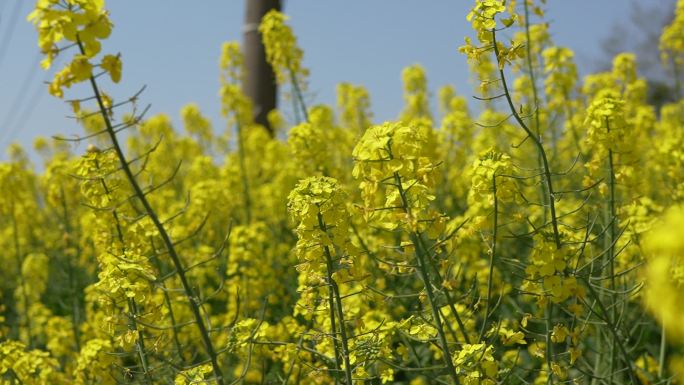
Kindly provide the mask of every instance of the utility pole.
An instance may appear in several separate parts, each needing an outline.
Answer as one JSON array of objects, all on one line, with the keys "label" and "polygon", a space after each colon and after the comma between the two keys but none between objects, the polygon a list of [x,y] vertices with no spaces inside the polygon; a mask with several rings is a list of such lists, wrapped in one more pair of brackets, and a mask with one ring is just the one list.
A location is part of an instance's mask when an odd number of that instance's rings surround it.
[{"label": "utility pole", "polygon": [[265,52],[261,37],[257,29],[263,16],[272,9],[281,10],[281,0],[245,0],[246,10],[244,28],[244,51],[246,76],[243,83],[243,93],[252,100],[254,109],[254,121],[266,127],[273,136],[273,129],[268,123],[267,116],[269,111],[276,108],[277,98],[277,86],[274,72],[266,60]]}]

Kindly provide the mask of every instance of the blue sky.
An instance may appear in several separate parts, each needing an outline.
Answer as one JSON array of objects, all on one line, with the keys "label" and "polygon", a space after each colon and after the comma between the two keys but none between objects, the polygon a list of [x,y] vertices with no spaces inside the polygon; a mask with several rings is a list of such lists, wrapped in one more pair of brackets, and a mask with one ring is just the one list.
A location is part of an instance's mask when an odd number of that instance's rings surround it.
[{"label": "blue sky", "polygon": [[[304,50],[304,63],[311,71],[309,89],[315,102],[335,104],[335,85],[343,80],[364,85],[369,89],[376,122],[397,117],[402,107],[400,72],[405,66],[419,62],[426,68],[432,94],[443,84],[453,84],[461,94],[472,95],[465,57],[457,52],[464,36],[472,32],[465,18],[473,0],[290,0],[285,2],[285,10]],[[148,86],[141,100],[152,105],[150,113],[167,113],[177,122],[180,107],[194,101],[213,122],[215,129],[223,129],[218,94],[218,58],[222,41],[240,40],[245,5],[242,0],[204,0],[190,1],[162,0],[109,0],[107,4],[115,27],[111,37],[103,45],[103,52],[121,53],[124,65],[122,83],[107,89],[115,98],[131,95],[144,84]],[[38,65],[39,56],[34,28],[25,19],[33,4],[31,0],[0,0],[0,137],[1,159],[5,158],[4,150],[10,142],[16,141],[28,147],[37,135],[74,134],[80,130],[67,116],[71,111],[65,103],[48,95],[44,82],[50,77]],[[573,48],[583,73],[593,68],[594,58],[600,55],[600,41],[618,23],[629,23],[629,0],[548,0],[546,18],[551,24],[552,37],[556,44]]]}]

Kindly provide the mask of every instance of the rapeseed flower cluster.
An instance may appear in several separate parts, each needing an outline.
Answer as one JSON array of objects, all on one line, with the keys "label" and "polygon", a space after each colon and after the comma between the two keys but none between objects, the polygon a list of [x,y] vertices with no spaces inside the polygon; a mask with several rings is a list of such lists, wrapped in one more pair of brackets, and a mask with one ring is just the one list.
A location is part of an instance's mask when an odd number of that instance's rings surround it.
[{"label": "rapeseed flower cluster", "polygon": [[[100,54],[113,25],[103,0],[39,0],[29,19],[35,24],[46,69],[59,57],[66,59],[47,91],[68,101],[85,133],[76,150],[66,140],[37,138],[34,147],[42,164],[35,168],[27,151],[14,145],[0,168],[0,304],[0,383],[5,384],[337,384],[651,384],[684,381],[682,311],[682,240],[684,187],[684,102],[676,101],[657,108],[648,104],[648,83],[640,77],[635,54],[618,53],[610,70],[579,79],[573,51],[553,44],[553,25],[544,21],[544,1],[477,0],[466,18],[475,31],[460,50],[468,56],[481,108],[475,108],[451,86],[440,87],[434,112],[425,69],[416,63],[402,71],[404,106],[395,121],[375,122],[369,93],[362,85],[339,84],[336,106],[310,103],[302,52],[284,14],[272,10],[258,27],[279,83],[288,85],[293,104],[269,112],[272,132],[254,122],[252,101],[243,94],[244,60],[238,43],[226,42],[220,52],[218,93],[226,128],[218,131],[197,104],[189,104],[180,111],[183,131],[176,128],[171,115],[140,115],[138,94],[115,104],[101,86],[123,81],[120,54]],[[681,59],[681,1],[672,22],[664,31],[659,46],[674,70]],[[77,83],[89,85],[92,92],[83,94]]]}]

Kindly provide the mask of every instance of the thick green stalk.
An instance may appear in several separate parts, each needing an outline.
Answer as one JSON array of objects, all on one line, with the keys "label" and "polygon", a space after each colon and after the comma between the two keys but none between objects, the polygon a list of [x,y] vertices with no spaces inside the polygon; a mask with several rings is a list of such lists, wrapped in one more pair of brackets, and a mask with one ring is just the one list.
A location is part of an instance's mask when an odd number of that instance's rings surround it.
[{"label": "thick green stalk", "polygon": [[[591,297],[599,307],[601,314],[595,311],[592,306],[587,306],[588,309],[601,320],[606,323],[608,329],[613,337],[613,340],[616,344],[618,352],[619,351],[623,358],[631,384],[636,385],[640,384],[635,373],[635,370],[627,350],[621,341],[616,327],[612,321],[608,311],[602,301],[599,295],[590,283],[588,278],[584,276],[580,276],[585,283]],[[604,317],[601,316],[602,313]]]},{"label": "thick green stalk", "polygon": [[[503,68],[499,66],[499,73],[505,98],[508,104],[510,110],[514,118],[525,132],[528,137],[531,138],[541,159],[542,172],[542,184],[545,185],[545,192],[549,199],[544,199],[545,208],[544,215],[546,217],[546,207],[550,212],[550,217],[553,233],[554,240],[557,250],[562,247],[555,204],[555,193],[553,188],[552,175],[547,155],[542,140],[541,136],[531,131],[520,115],[517,111],[511,97]],[[548,384],[554,384],[553,377],[551,373],[551,366],[550,357],[551,349],[549,341],[551,332],[550,325],[553,322],[547,318],[547,328],[546,332],[547,346],[547,366],[549,371]],[[496,38],[496,31],[492,28],[492,43],[497,63],[499,63],[499,50]],[[553,313],[552,304],[548,303],[547,317]],[[546,225],[546,220],[543,225]]]},{"label": "thick green stalk", "polygon": [[128,323],[129,330],[133,331],[137,334],[136,343],[135,343],[137,351],[143,371],[143,375],[147,384],[152,384],[147,357],[147,353],[144,341],[144,335],[142,331],[137,325],[136,318],[139,314],[135,300],[131,298],[128,301],[128,311],[129,325]]},{"label": "thick green stalk", "polygon": [[[89,80],[108,134],[122,169],[131,187],[144,209],[145,213],[149,216],[161,238],[170,257],[182,286],[192,312],[207,354],[210,359],[216,380],[219,385],[224,385],[225,383],[221,369],[218,363],[217,355],[200,311],[200,301],[190,284],[185,273],[185,269],[170,237],[164,226],[159,219],[134,175],[124,154],[110,119],[95,78],[91,76]],[[82,44],[79,40],[78,46],[82,54],[86,54]]]},{"label": "thick green stalk", "polygon": [[547,384],[554,384],[553,377],[552,365],[553,355],[553,349],[551,337],[552,336],[553,324],[552,320],[553,314],[553,310],[552,303],[548,302],[546,309],[545,325],[546,331],[546,340],[545,338],[546,346],[546,352],[545,356],[548,375]]},{"label": "thick green stalk", "polygon": [[305,122],[309,122],[309,118],[306,104],[304,100],[302,91],[299,85],[299,83],[295,73],[292,69],[289,69],[292,86],[297,100],[298,101],[304,117]]},{"label": "thick green stalk", "polygon": [[661,327],[661,337],[659,353],[658,379],[662,380],[663,378],[666,358],[667,342],[665,325],[663,324]]},{"label": "thick green stalk", "polygon": [[493,216],[492,243],[490,253],[489,268],[489,272],[487,286],[487,294],[484,317],[479,336],[479,340],[481,341],[484,335],[487,326],[491,303],[491,295],[493,284],[493,279],[494,267],[496,260],[498,225],[498,203],[496,181],[496,174],[494,174],[492,178],[492,185],[494,201],[493,208]]},{"label": "thick green stalk", "polygon": [[[455,318],[457,323],[466,343],[470,344],[470,338],[468,335],[467,330],[463,321],[458,311],[455,306],[455,302],[452,297],[448,290],[443,290],[444,294],[449,306],[451,311]],[[435,264],[430,262],[428,257],[428,264],[431,266],[436,277],[439,282],[443,282],[444,281],[438,268]],[[419,241],[421,241],[422,247],[425,249],[427,249],[424,244],[422,238],[419,237]]]},{"label": "thick green stalk", "polygon": [[[328,301],[330,324],[330,332],[332,340],[333,345],[333,349],[335,353],[335,366],[336,372],[333,377],[335,382],[335,384],[339,384],[338,376],[342,369],[340,361],[341,354],[337,338],[336,314],[334,301],[334,295],[331,287],[328,292]],[[330,270],[328,267],[328,273],[327,278],[329,282],[332,281]]]},{"label": "thick green stalk", "polygon": [[[339,328],[340,332],[340,337],[342,344],[342,355],[345,367],[344,370],[347,384],[352,385],[352,374],[349,356],[350,352],[348,344],[348,338],[344,316],[340,292],[337,283],[332,276],[334,271],[332,255],[328,246],[324,246],[324,252],[326,259],[327,278],[329,289],[331,310],[331,322],[333,343],[336,345],[336,333],[333,310],[332,306],[334,302],[340,324]],[[317,214],[320,229],[324,232],[327,232],[327,228],[320,213]],[[334,301],[331,299],[334,295]]]},{"label": "thick green stalk", "polygon": [[32,324],[27,296],[27,288],[22,269],[23,262],[19,240],[18,225],[16,220],[14,200],[11,200],[11,210],[12,214],[11,216],[13,232],[13,238],[15,249],[15,257],[17,265],[17,275],[22,291],[22,299],[27,325],[28,348],[33,348],[33,337],[31,331]]},{"label": "thick green stalk", "polygon": [[681,99],[681,81],[679,67],[674,57],[671,53],[670,58],[671,66],[673,70],[673,75],[675,83],[675,95],[677,99]]},{"label": "thick green stalk", "polygon": [[[611,318],[616,327],[618,327],[617,323],[618,317],[615,266],[615,242],[617,241],[616,226],[617,219],[615,206],[616,202],[615,183],[616,185],[613,152],[609,147],[608,153],[609,191],[608,214],[607,223],[609,227],[608,232],[609,240],[607,254],[609,268],[612,305],[611,308]],[[609,377],[612,384],[615,371],[614,367],[616,363],[617,343],[615,335],[611,345],[611,356]],[[606,120],[606,127],[609,134],[610,132],[610,126],[608,120]]]},{"label": "thick green stalk", "polygon": [[[183,350],[180,341],[178,333],[178,329],[172,305],[171,301],[166,285],[161,281],[161,287],[164,297],[164,301],[167,308],[173,336],[174,344],[181,363],[185,366],[185,359],[183,355]],[[162,265],[158,258],[153,258],[158,271],[161,275],[162,271]]]},{"label": "thick green stalk", "polygon": [[244,142],[244,134],[242,125],[238,121],[237,125],[238,145],[238,150],[239,162],[241,177],[243,188],[245,216],[248,224],[252,222],[251,206],[251,202],[249,184],[245,159]]},{"label": "thick green stalk", "polygon": [[[454,367],[449,349],[448,343],[442,322],[440,313],[436,303],[428,270],[425,251],[422,246],[420,234],[415,231],[410,231],[409,236],[411,241],[414,245],[415,251],[415,256],[418,263],[418,271],[424,286],[435,324],[436,329],[437,329],[444,361],[449,374],[457,385],[459,383],[458,376]],[[402,184],[401,178],[396,171],[394,175],[396,186],[399,192],[402,203],[402,208],[407,215],[412,216],[406,194]]]},{"label": "thick green stalk", "polygon": [[[137,325],[136,318],[139,314],[137,306],[133,298],[127,298],[128,316],[128,327],[138,335],[135,344],[141,366],[143,370],[143,375],[147,384],[152,384],[152,379],[150,378],[149,369],[147,358],[147,353],[144,342],[144,335]],[[123,232],[121,224],[116,208],[111,211],[114,221],[118,239],[121,247],[125,246]],[[110,189],[105,180],[104,177],[100,177],[99,180],[107,196],[110,197]],[[99,163],[96,159],[95,164],[99,172]]]},{"label": "thick green stalk", "polygon": [[[542,166],[543,170],[542,177],[542,183],[546,183],[546,190],[548,197],[548,209],[550,210],[551,222],[555,244],[559,250],[562,245],[561,243],[555,204],[555,194],[552,182],[552,176],[546,152],[539,136],[532,132],[517,111],[511,97],[504,72],[500,67],[499,73],[505,98],[509,106],[511,113],[514,118],[525,132],[532,140],[538,152],[542,159]],[[492,42],[495,55],[498,63],[499,53],[499,49],[497,45],[495,30],[492,30]]]},{"label": "thick green stalk", "polygon": [[[72,307],[71,311],[72,325],[72,330],[77,351],[81,350],[79,323],[80,325],[80,319],[78,287],[78,280],[74,273],[74,267],[71,258],[67,258],[67,271],[69,280],[70,294],[72,298]],[[64,225],[64,230],[66,235],[65,240],[65,248],[69,250],[71,241],[71,228],[65,194],[63,186],[60,186],[60,201],[62,208],[62,218]],[[80,246],[76,245],[76,249],[78,250]]]},{"label": "thick green stalk", "polygon": [[[540,131],[540,121],[538,101],[538,91],[536,85],[536,78],[532,61],[532,48],[531,50],[532,41],[530,33],[529,10],[528,0],[523,1],[524,7],[524,11],[526,43],[526,59],[527,69],[530,79],[532,90],[534,106],[534,130],[539,141],[542,142],[543,138]],[[543,214],[543,221],[545,224],[548,218],[546,208],[548,204],[549,197],[547,191],[547,186],[543,182],[541,185],[541,196],[544,207]],[[543,161],[540,151],[537,154],[537,160],[539,168],[543,168]]]}]

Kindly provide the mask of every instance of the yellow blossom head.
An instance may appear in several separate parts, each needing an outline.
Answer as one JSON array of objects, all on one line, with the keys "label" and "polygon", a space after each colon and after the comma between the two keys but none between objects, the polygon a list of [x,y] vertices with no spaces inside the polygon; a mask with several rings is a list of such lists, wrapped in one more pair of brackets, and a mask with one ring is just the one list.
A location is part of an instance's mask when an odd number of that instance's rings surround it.
[{"label": "yellow blossom head", "polygon": [[276,10],[271,10],[263,17],[259,27],[265,49],[267,59],[275,71],[278,83],[284,83],[287,81],[291,81],[293,77],[300,75],[306,76],[308,71],[302,67],[303,52],[297,43],[297,40],[290,26],[286,24],[288,17],[282,13]]}]

